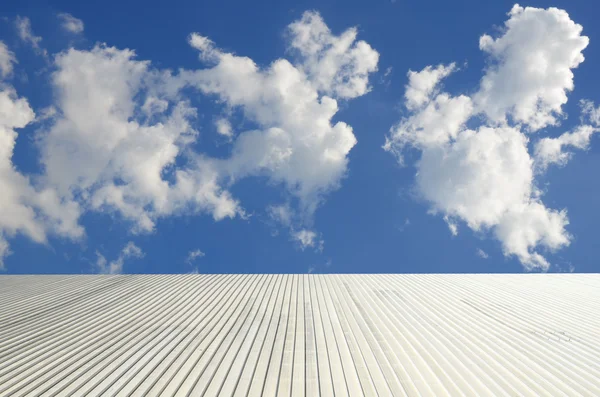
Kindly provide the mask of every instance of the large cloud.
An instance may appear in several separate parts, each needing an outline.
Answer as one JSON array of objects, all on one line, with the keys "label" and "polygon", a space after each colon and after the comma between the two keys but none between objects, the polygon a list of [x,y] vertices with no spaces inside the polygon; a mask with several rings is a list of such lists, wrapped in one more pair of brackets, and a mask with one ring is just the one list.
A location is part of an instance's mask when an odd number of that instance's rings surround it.
[{"label": "large cloud", "polygon": [[583,61],[582,52],[589,40],[581,35],[581,27],[570,20],[566,12],[552,8],[545,10],[515,6],[511,11],[503,33],[496,40],[484,34],[480,40],[480,48],[491,56],[478,92],[470,96],[453,96],[440,90],[440,81],[455,70],[454,64],[427,67],[419,72],[410,71],[405,100],[408,113],[390,132],[384,148],[396,154],[401,162],[406,147],[416,148],[422,153],[417,163],[416,187],[423,199],[430,203],[432,212],[441,214],[455,233],[460,221],[476,232],[491,232],[501,242],[505,255],[515,255],[528,270],[538,269],[547,270],[550,265],[539,250],[554,251],[569,244],[571,238],[565,228],[568,223],[566,211],[549,209],[542,203],[540,190],[536,188],[534,170],[543,170],[551,162],[564,163],[569,155],[562,152],[567,145],[585,148],[594,129],[587,125],[579,126],[577,131],[557,138],[545,138],[538,142],[535,156],[531,156],[528,149],[529,138],[522,130],[530,131],[558,123],[567,92],[573,89],[573,68]]},{"label": "large cloud", "polygon": [[[378,54],[363,42],[353,42],[356,34],[352,29],[338,38],[329,32],[318,14],[306,13],[301,20],[290,25],[291,46],[299,50],[299,64],[295,65],[284,59],[277,59],[268,69],[262,70],[250,59],[222,52],[207,38],[194,34],[190,35],[190,44],[201,51],[201,59],[215,66],[206,69],[182,71],[176,76],[152,68],[149,62],[135,60],[133,51],[100,46],[88,51],[71,50],[58,56],[53,81],[59,95],[57,106],[60,113],[53,126],[40,140],[48,183],[59,188],[62,193],[85,197],[93,209],[110,208],[135,221],[139,230],[152,231],[156,218],[194,205],[198,210],[211,212],[216,220],[242,213],[238,203],[221,186],[251,175],[267,175],[274,183],[282,183],[301,201],[301,210],[311,215],[325,193],[337,187],[347,168],[347,155],[356,142],[351,127],[342,122],[330,123],[338,108],[336,100],[324,93],[349,98],[366,93],[368,73],[376,70]],[[186,86],[197,87],[203,94],[216,95],[230,107],[239,107],[260,129],[236,132],[231,157],[224,159],[212,159],[200,154],[188,153],[188,166],[175,168],[175,161],[195,139],[197,133],[192,126],[195,111],[178,93]],[[234,133],[226,119],[219,119],[219,132],[233,138]],[[169,170],[173,180],[164,178]],[[313,75],[323,68],[323,74]]]},{"label": "large cloud", "polygon": [[338,109],[337,98],[351,98],[368,93],[368,74],[377,69],[378,53],[363,41],[355,42],[356,30],[351,29],[338,36],[332,35],[318,14],[307,11],[300,20],[289,26],[291,46],[299,55],[296,64],[284,59],[275,60],[268,68],[260,68],[249,58],[220,51],[208,38],[196,34],[190,35],[190,44],[199,50],[201,60],[213,65],[211,68],[182,73],[182,81],[199,89],[202,93],[216,95],[229,106],[240,108],[246,117],[258,125],[257,129],[240,132],[235,140],[231,157],[220,162],[219,166],[233,181],[251,175],[265,175],[275,183],[283,183],[300,202],[302,211],[310,215],[314,211],[323,195],[338,186],[347,169],[348,154],[357,141],[350,126],[343,122],[331,122]]},{"label": "large cloud", "polygon": [[[212,213],[216,220],[237,215],[238,203],[219,187],[209,162],[198,159],[189,162],[189,167],[174,169],[175,161],[198,134],[191,124],[197,112],[186,101],[167,97],[157,89],[171,76],[153,69],[149,62],[135,60],[133,51],[96,45],[91,51],[70,50],[56,57],[57,72],[52,76],[58,95],[56,106],[59,112],[51,128],[39,138],[47,184],[57,187],[64,196],[82,198],[88,207],[95,210],[113,210],[134,222],[136,231],[152,231],[158,217],[172,214],[184,208]],[[172,180],[168,180],[168,172],[172,171]]]},{"label": "large cloud", "polygon": [[483,35],[479,42],[481,50],[489,54],[491,63],[482,80],[480,90],[474,97],[479,110],[483,112],[494,122],[505,122],[510,116],[515,122],[525,124],[530,130],[537,130],[546,126],[556,124],[562,112],[561,108],[567,101],[567,92],[574,88],[572,69],[577,67],[584,59],[582,52],[588,45],[590,39],[581,35],[582,27],[571,20],[566,11],[555,8],[543,9],[515,5],[509,13],[510,18],[506,21],[504,34],[495,39],[488,35]]},{"label": "large cloud", "polygon": [[0,80],[0,192],[0,259],[0,269],[4,266],[3,259],[11,252],[6,238],[21,233],[40,243],[46,243],[48,233],[74,238],[83,237],[83,230],[77,223],[80,211],[76,203],[64,201],[53,188],[33,185],[29,178],[25,176],[17,170],[12,161],[13,152],[17,137],[17,130],[25,127],[34,120],[35,115],[27,100],[18,96],[14,88]]},{"label": "large cloud", "polygon": [[[316,232],[309,230],[313,214],[327,192],[338,187],[347,170],[348,154],[356,142],[352,128],[344,122],[331,122],[338,109],[337,99],[349,99],[368,93],[368,75],[377,70],[378,53],[363,41],[356,41],[356,29],[350,29],[339,36],[332,34],[317,13],[309,12],[288,27],[288,44],[293,60],[277,59],[269,67],[260,68],[251,59],[220,51],[208,38],[195,34],[190,35],[190,45],[200,51],[200,57],[209,67],[195,70],[182,70],[177,73],[156,68],[150,62],[136,59],[135,51],[98,44],[90,50],[70,49],[55,55],[51,80],[55,101],[36,134],[43,172],[35,178],[39,185],[34,188],[26,177],[16,172],[10,161],[16,134],[13,128],[22,128],[35,119],[32,109],[9,88],[2,91],[0,112],[3,144],[1,183],[11,183],[5,194],[0,221],[0,251],[9,252],[5,237],[21,231],[40,243],[45,241],[47,231],[78,238],[84,232],[76,222],[83,211],[112,212],[131,223],[133,232],[151,232],[159,218],[181,214],[208,213],[216,220],[245,215],[240,203],[227,191],[236,181],[251,176],[267,176],[270,181],[286,188],[283,201],[298,203],[293,223],[284,225],[303,246],[315,246]],[[198,151],[196,113],[189,100],[189,86],[210,97],[216,97],[230,110],[238,107],[257,128],[237,132],[223,111],[215,118],[217,131],[232,142],[231,155],[217,159]],[[33,36],[28,18],[18,18],[20,37],[39,50],[40,37]],[[0,48],[0,75],[9,76],[15,59],[3,44]],[[112,271],[104,259],[103,271]]]}]

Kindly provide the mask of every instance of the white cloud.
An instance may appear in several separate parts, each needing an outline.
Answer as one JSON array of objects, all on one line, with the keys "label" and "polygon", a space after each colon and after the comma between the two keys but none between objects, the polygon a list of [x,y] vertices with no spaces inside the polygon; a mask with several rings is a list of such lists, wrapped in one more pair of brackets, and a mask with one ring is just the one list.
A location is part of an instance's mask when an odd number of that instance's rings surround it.
[{"label": "white cloud", "polygon": [[[337,111],[337,101],[318,91],[325,80],[313,81],[300,69],[310,62],[317,62],[321,53],[332,57],[335,62],[327,89],[336,92],[339,87],[350,84],[348,78],[357,80],[343,90],[347,98],[349,89],[355,90],[354,97],[368,90],[360,83],[373,68],[362,65],[361,53],[371,61],[379,56],[364,43],[354,43],[354,33],[345,38],[347,55],[337,47],[334,57],[329,53],[340,38],[321,32],[314,44],[320,48],[307,54],[300,51],[304,63],[297,67],[280,58],[266,70],[260,70],[250,59],[222,52],[208,39],[196,34],[190,35],[190,44],[201,51],[201,60],[215,64],[212,68],[182,72],[176,76],[152,68],[149,62],[135,60],[133,51],[100,46],[88,51],[70,50],[56,57],[57,70],[53,79],[58,94],[57,108],[61,114],[40,140],[48,181],[66,195],[86,197],[93,210],[113,210],[135,222],[137,231],[152,231],[157,218],[193,208],[195,212],[211,212],[216,220],[243,214],[243,210],[224,188],[227,179],[232,183],[249,175],[268,175],[273,182],[285,184],[301,201],[301,209],[310,217],[326,192],[337,187],[346,170],[349,152],[356,142],[351,128],[342,122],[331,125],[331,119]],[[231,158],[216,160],[187,150],[190,143],[195,141],[197,133],[190,125],[196,113],[177,92],[190,84],[206,94],[219,96],[228,106],[240,108],[263,129],[243,132],[235,139]],[[320,18],[316,13],[292,25],[310,31]],[[174,169],[174,161],[188,152],[186,167]],[[231,126],[222,118],[218,126],[222,134],[231,134]],[[173,181],[162,178],[171,169]],[[336,83],[340,72],[344,77]]]},{"label": "white cloud", "polygon": [[403,223],[399,226],[397,228],[400,232],[404,232],[411,224],[411,223],[410,219],[406,218]]},{"label": "white cloud", "polygon": [[322,252],[324,246],[324,242],[315,231],[307,229],[302,229],[300,230],[291,232],[292,239],[297,242],[302,250],[309,248],[313,248],[318,252]]},{"label": "white cloud", "polygon": [[215,126],[219,134],[228,138],[230,140],[233,136],[232,126],[228,120],[223,118],[220,118],[215,121]]},{"label": "white cloud", "polygon": [[200,250],[201,249],[197,249],[189,252],[187,256],[185,261],[189,264],[193,263],[196,259],[201,258],[205,256],[205,253]]},{"label": "white cloud", "polygon": [[544,138],[536,141],[534,155],[536,170],[541,173],[551,164],[556,164],[563,167],[570,160],[573,155],[569,148],[584,150],[588,149],[593,135],[600,131],[600,107],[595,107],[593,102],[586,100],[581,100],[580,103],[582,111],[581,124],[571,132],[564,133],[556,138]]},{"label": "white cloud", "polygon": [[[67,197],[85,197],[90,208],[97,211],[115,211],[134,222],[134,231],[147,232],[154,229],[156,219],[184,211],[212,213],[216,220],[234,216],[239,212],[238,205],[218,184],[218,176],[211,162],[200,157],[193,157],[185,168],[173,169],[176,160],[196,137],[197,133],[191,125],[196,113],[185,100],[167,98],[160,88],[171,76],[151,68],[149,62],[135,60],[133,51],[101,46],[96,46],[90,51],[70,50],[56,57],[57,70],[53,77],[53,83],[58,94],[56,106],[59,112],[52,126],[39,137],[47,182]],[[169,170],[173,170],[171,180],[164,179]]]},{"label": "white cloud", "polygon": [[383,148],[395,154],[401,164],[403,162],[402,152],[407,145],[420,149],[434,148],[455,140],[462,127],[473,114],[473,105],[470,97],[463,95],[453,97],[446,93],[440,92],[436,85],[431,86],[431,83],[439,84],[442,78],[448,76],[455,68],[454,64],[446,66],[440,64],[435,68],[428,66],[421,72],[408,71],[409,81],[406,87],[405,104],[410,112],[408,116],[404,118],[392,128]]},{"label": "white cloud", "polygon": [[60,13],[56,16],[60,19],[62,28],[67,31],[71,33],[78,34],[82,33],[84,30],[84,26],[83,21],[75,17],[68,13]]},{"label": "white cloud", "polygon": [[[447,225],[449,230],[453,236],[457,236],[458,234],[458,226],[456,222],[454,222],[450,216],[446,215],[444,217],[444,221],[445,221]],[[429,211],[433,213],[437,212],[435,210],[433,210],[435,211]]]},{"label": "white cloud", "polygon": [[6,270],[5,269],[4,259],[9,256],[12,252],[11,251],[8,243],[5,239],[4,236],[0,235],[0,271]]},{"label": "white cloud", "polygon": [[0,78],[5,78],[11,75],[13,70],[13,64],[17,62],[14,53],[10,51],[6,44],[2,41],[0,41]]},{"label": "white cloud", "polygon": [[47,51],[40,46],[40,42],[42,41],[42,37],[36,36],[33,32],[29,18],[17,16],[15,22],[16,27],[19,38],[23,41],[31,46],[37,54],[47,57]]},{"label": "white cloud", "polygon": [[391,82],[391,78],[393,71],[393,67],[390,66],[385,69],[384,73],[380,76],[379,83],[384,86],[386,90],[390,87],[389,86]]},{"label": "white cloud", "polygon": [[445,93],[441,93],[434,98],[421,108],[402,120],[399,124],[392,128],[384,146],[384,149],[397,154],[399,162],[403,163],[402,151],[407,145],[421,149],[434,148],[447,143],[456,138],[464,124],[472,114],[473,109],[471,99],[463,95],[456,97],[452,97]]},{"label": "white cloud", "polygon": [[583,125],[578,127],[572,132],[564,133],[558,137],[554,138],[543,138],[536,142],[535,149],[535,158],[536,166],[539,171],[543,171],[551,164],[556,164],[560,166],[564,166],[572,156],[573,152],[565,151],[565,147],[571,147],[584,150],[588,148],[592,135],[600,130],[599,128],[587,125]]},{"label": "white cloud", "polygon": [[[547,270],[550,265],[539,250],[553,251],[568,245],[571,237],[564,228],[568,225],[567,212],[548,209],[541,201],[541,192],[535,187],[534,160],[528,150],[529,138],[520,130],[524,125],[531,131],[556,123],[566,99],[566,92],[573,89],[571,70],[583,60],[581,51],[587,44],[587,38],[580,36],[581,27],[573,23],[565,12],[555,9],[544,10],[514,6],[502,36],[495,40],[486,35],[480,39],[481,49],[490,54],[492,63],[485,72],[480,89],[472,97],[464,95],[454,97],[439,90],[440,81],[454,70],[454,66],[428,66],[421,72],[409,72],[405,106],[410,113],[391,129],[384,148],[395,154],[402,163],[405,146],[420,150],[421,156],[417,163],[416,187],[418,192],[431,206],[430,212],[442,214],[453,234],[458,234],[458,222],[463,222],[474,231],[491,233],[501,242],[505,256],[516,256],[527,270]],[[539,143],[535,161],[551,161],[562,153],[562,147],[568,145],[583,148],[589,143],[589,129],[580,126],[579,132]],[[478,117],[482,112],[486,117]]]},{"label": "white cloud", "polygon": [[436,88],[441,80],[456,70],[456,65],[453,63],[446,66],[441,64],[436,67],[428,66],[420,72],[409,70],[408,75],[409,82],[406,87],[405,96],[405,104],[408,109],[416,109],[429,101],[433,92],[434,88]]},{"label": "white cloud", "polygon": [[488,259],[489,257],[489,255],[483,250],[479,248],[478,248],[476,252],[477,256],[483,259]]},{"label": "white cloud", "polygon": [[492,62],[481,82],[480,90],[474,98],[478,110],[483,112],[494,122],[505,123],[509,115],[515,122],[524,124],[531,130],[537,130],[546,126],[557,124],[562,113],[561,107],[567,102],[567,93],[574,88],[572,69],[577,67],[584,59],[582,52],[588,45],[590,39],[581,35],[582,27],[571,20],[566,11],[555,8],[542,9],[515,5],[510,12],[503,34],[495,39],[488,35],[483,35],[480,39],[480,49],[488,54]]},{"label": "white cloud", "polygon": [[137,258],[141,258],[145,255],[141,249],[136,245],[130,241],[124,247],[121,251],[116,259],[112,261],[108,262],[104,256],[98,252],[96,252],[97,257],[96,264],[96,269],[98,273],[105,274],[118,274],[122,273],[124,264],[127,259]]},{"label": "white cloud", "polygon": [[276,223],[285,227],[290,227],[293,222],[293,215],[292,210],[289,205],[285,204],[286,205],[272,205],[267,208],[267,213],[270,219]]},{"label": "white cloud", "polygon": [[595,126],[600,128],[600,106],[596,107],[592,101],[586,100],[581,100],[580,103],[582,110],[583,115],[589,118],[589,122]]},{"label": "white cloud", "polygon": [[505,255],[516,255],[527,271],[539,269],[548,271],[550,264],[539,252],[535,251],[535,247],[540,246],[552,252],[569,245],[571,238],[570,234],[566,232],[565,228],[568,224],[566,210],[558,211],[546,208],[540,201],[531,201],[512,208],[505,215],[494,230],[496,236],[502,242]]},{"label": "white cloud", "polygon": [[55,107],[51,106],[48,107],[44,108],[43,108],[38,111],[36,117],[34,121],[34,123],[39,123],[47,120],[51,120],[57,115],[57,111]]},{"label": "white cloud", "polygon": [[319,91],[332,96],[342,98],[354,98],[363,95],[369,91],[368,79],[370,73],[377,71],[379,54],[363,41],[356,41],[357,29],[353,28],[347,30],[339,36],[333,35],[319,14],[315,12],[305,12],[300,20],[293,23],[288,27],[291,38],[291,48],[297,50],[301,58],[299,68],[305,72],[311,84]]},{"label": "white cloud", "polygon": [[[55,101],[36,120],[40,125],[35,136],[41,155],[42,174],[35,176],[36,185],[14,170],[11,159],[17,129],[34,121],[35,115],[25,99],[19,99],[13,91],[4,89],[0,98],[7,103],[0,108],[4,152],[0,157],[4,163],[1,182],[8,185],[0,213],[1,242],[18,232],[44,243],[48,232],[75,238],[84,234],[77,222],[82,211],[113,213],[132,223],[132,232],[152,232],[160,218],[186,214],[209,213],[216,220],[246,215],[240,203],[226,190],[240,179],[250,176],[267,176],[270,182],[285,187],[284,198],[299,208],[291,211],[289,229],[293,233],[300,229],[300,244],[322,249],[322,240],[311,236],[308,228],[315,210],[328,192],[338,187],[347,170],[348,154],[357,141],[351,127],[342,121],[331,122],[338,109],[337,99],[348,99],[368,93],[368,75],[377,69],[378,53],[363,41],[356,41],[356,29],[350,29],[338,36],[331,33],[317,13],[306,13],[301,20],[290,25],[288,38],[297,62],[280,59],[261,69],[250,59],[221,51],[208,39],[196,34],[190,35],[190,45],[200,50],[200,60],[211,64],[205,69],[181,71],[177,74],[156,68],[148,61],[137,60],[134,51],[99,44],[88,50],[70,49],[55,55],[51,82]],[[234,134],[227,120],[222,118],[217,126],[221,134],[229,135],[233,144],[231,157],[213,158],[194,150],[198,133],[194,127],[196,111],[186,98],[190,85],[205,95],[216,96],[227,109],[239,108],[255,129]],[[28,18],[16,18],[20,37],[41,52],[41,38],[34,35]],[[9,52],[3,51],[2,74],[8,74],[14,59]]]},{"label": "white cloud", "polygon": [[268,68],[262,69],[249,58],[222,52],[209,39],[196,34],[190,36],[190,44],[200,50],[200,59],[215,65],[211,68],[183,73],[180,77],[182,84],[190,84],[206,94],[215,95],[228,106],[240,108],[246,117],[258,125],[259,129],[242,132],[233,143],[232,156],[219,164],[224,173],[233,181],[252,175],[266,175],[273,183],[283,183],[300,201],[301,211],[311,216],[325,194],[339,185],[346,172],[349,152],[357,142],[351,127],[342,122],[330,122],[339,109],[335,98],[351,98],[365,94],[368,90],[368,74],[376,70],[378,54],[365,42],[355,42],[356,31],[351,29],[338,36],[333,35],[317,13],[305,13],[301,20],[290,25],[290,45],[299,55],[300,63],[294,64],[284,59],[275,60]]},{"label": "white cloud", "polygon": [[531,160],[527,152],[527,138],[517,130],[510,128],[495,129],[483,126],[479,131],[462,130],[454,144],[424,150],[418,163],[417,186],[424,198],[431,202],[435,211],[445,214],[451,219],[462,219],[471,228],[475,230],[496,225],[509,209],[529,199],[532,194],[532,183]]},{"label": "white cloud", "polygon": [[18,171],[12,161],[13,152],[17,138],[17,130],[25,127],[34,120],[35,115],[27,100],[18,96],[15,90],[11,86],[0,83],[0,192],[0,259],[0,268],[4,267],[4,259],[10,252],[9,245],[6,239],[20,233],[39,243],[46,243],[48,233],[76,239],[83,236],[83,230],[77,223],[80,211],[79,206],[75,203],[63,201],[53,188],[41,186],[34,186],[29,179]]}]

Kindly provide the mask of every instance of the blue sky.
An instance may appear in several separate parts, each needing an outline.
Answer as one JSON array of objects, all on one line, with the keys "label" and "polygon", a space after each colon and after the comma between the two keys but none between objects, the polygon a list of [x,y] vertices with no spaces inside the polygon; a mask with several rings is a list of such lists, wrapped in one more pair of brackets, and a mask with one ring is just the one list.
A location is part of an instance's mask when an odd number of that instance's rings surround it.
[{"label": "blue sky", "polygon": [[412,1],[230,2],[180,0],[168,2],[13,1],[0,4],[0,130],[5,150],[0,151],[0,188],[6,192],[0,202],[0,247],[4,273],[122,273],[342,272],[447,272],[598,271],[596,225],[600,220],[599,144],[596,131],[600,124],[597,70],[600,63],[600,30],[594,20],[600,9],[593,1],[535,1],[516,7],[513,2],[439,1],[428,3]]}]

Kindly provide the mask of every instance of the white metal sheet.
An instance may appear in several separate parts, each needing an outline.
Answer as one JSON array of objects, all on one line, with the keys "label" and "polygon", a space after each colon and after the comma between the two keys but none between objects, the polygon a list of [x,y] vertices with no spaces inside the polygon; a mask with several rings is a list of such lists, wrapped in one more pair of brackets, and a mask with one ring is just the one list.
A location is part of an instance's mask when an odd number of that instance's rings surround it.
[{"label": "white metal sheet", "polygon": [[600,396],[600,274],[447,275],[254,275],[0,276],[0,396],[311,396],[436,396],[533,395]]}]

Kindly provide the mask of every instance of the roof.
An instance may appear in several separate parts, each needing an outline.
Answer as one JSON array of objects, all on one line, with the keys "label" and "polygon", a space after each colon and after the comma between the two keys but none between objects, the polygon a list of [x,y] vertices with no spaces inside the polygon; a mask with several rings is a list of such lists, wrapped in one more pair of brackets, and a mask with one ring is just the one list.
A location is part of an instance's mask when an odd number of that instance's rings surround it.
[{"label": "roof", "polygon": [[0,276],[0,395],[89,395],[298,396],[378,396],[600,395],[600,274],[447,275],[235,275]]}]

